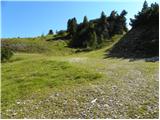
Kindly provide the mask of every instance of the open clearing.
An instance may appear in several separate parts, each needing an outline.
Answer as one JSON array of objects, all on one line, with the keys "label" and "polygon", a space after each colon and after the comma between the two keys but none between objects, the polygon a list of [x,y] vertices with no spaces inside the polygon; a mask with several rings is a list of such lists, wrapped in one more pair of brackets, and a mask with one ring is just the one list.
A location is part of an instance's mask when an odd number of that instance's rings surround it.
[{"label": "open clearing", "polygon": [[2,112],[2,118],[158,118],[159,109],[158,106],[159,91],[158,62],[146,62],[143,60],[129,61],[129,59],[105,58],[106,47],[102,49],[89,52],[82,52],[65,56],[63,55],[38,54],[38,53],[33,54],[29,53],[16,53],[10,61],[6,63],[2,63],[2,84],[1,82],[2,90],[2,104],[1,108]]}]

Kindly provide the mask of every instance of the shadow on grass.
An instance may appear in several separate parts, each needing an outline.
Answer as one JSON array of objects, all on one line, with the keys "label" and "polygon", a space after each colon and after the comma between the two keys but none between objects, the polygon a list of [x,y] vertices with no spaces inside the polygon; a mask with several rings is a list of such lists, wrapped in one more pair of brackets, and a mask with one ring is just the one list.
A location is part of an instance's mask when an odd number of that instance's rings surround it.
[{"label": "shadow on grass", "polygon": [[128,52],[120,51],[115,51],[116,47],[115,46],[109,50],[106,50],[104,54],[104,59],[110,58],[119,59],[129,59],[129,62],[133,62],[139,60],[144,60],[146,62],[155,62],[159,61],[159,55],[149,55],[144,53],[140,51],[134,52],[130,52],[126,51]]},{"label": "shadow on grass", "polygon": [[[138,28],[139,29],[135,29],[131,30],[120,39],[113,47],[108,50],[106,50],[104,55],[104,59],[109,58],[116,58],[129,59],[130,62],[138,60],[145,60],[147,62],[154,62],[159,61],[159,54],[158,50],[159,46],[157,42],[158,40],[158,38],[157,37],[149,38],[145,38],[144,40],[144,36],[142,37],[143,34],[142,29]],[[157,35],[158,34],[154,35],[157,36]],[[136,32],[139,31],[141,32]],[[146,34],[145,36],[147,36]],[[146,32],[146,29],[145,30]]]},{"label": "shadow on grass", "polygon": [[112,55],[106,53],[104,59],[110,58],[119,59],[129,59],[129,62],[132,62],[140,60],[144,60],[146,62],[155,62],[159,61],[159,56],[149,57],[139,57],[129,56],[125,57],[127,56],[115,55],[116,54]]}]

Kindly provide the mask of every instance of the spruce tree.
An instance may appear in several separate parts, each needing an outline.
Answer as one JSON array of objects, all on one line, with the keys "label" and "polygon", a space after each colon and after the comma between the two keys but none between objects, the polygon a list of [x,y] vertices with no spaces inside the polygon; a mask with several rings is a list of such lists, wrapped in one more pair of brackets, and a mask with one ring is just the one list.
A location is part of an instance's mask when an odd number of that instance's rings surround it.
[{"label": "spruce tree", "polygon": [[97,36],[95,31],[89,33],[89,38],[88,45],[87,46],[92,49],[96,49],[98,44],[97,43]]},{"label": "spruce tree", "polygon": [[115,28],[117,15],[117,12],[113,10],[110,15],[109,18],[109,32],[110,36],[113,36],[115,33]]},{"label": "spruce tree", "polygon": [[72,18],[74,19],[69,19],[67,25],[67,30],[70,36],[70,37],[74,37],[72,36],[76,33],[77,27],[77,22],[76,18]]},{"label": "spruce tree", "polygon": [[146,0],[145,0],[143,5],[142,12],[146,11],[148,8],[148,4]]},{"label": "spruce tree", "polygon": [[50,29],[48,33],[48,35],[53,35],[54,34],[52,29]]},{"label": "spruce tree", "polygon": [[102,11],[100,19],[101,19],[101,22],[103,25],[107,23],[107,18],[104,12]]},{"label": "spruce tree", "polygon": [[84,15],[83,24],[87,24],[88,23],[88,19],[86,15],[85,17]]}]

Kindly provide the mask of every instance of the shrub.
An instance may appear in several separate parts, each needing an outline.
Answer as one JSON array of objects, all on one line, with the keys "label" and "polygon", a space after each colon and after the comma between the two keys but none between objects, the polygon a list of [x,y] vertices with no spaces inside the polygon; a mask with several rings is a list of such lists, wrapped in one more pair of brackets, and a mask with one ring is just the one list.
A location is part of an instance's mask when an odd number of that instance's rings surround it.
[{"label": "shrub", "polygon": [[13,56],[13,53],[10,48],[5,46],[4,48],[4,46],[2,47],[1,48],[1,60],[2,62],[7,61]]}]

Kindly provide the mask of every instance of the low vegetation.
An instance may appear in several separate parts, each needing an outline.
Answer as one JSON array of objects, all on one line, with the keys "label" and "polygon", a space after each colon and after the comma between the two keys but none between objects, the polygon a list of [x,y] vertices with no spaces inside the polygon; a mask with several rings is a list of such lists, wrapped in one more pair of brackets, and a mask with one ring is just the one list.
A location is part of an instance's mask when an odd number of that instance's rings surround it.
[{"label": "low vegetation", "polygon": [[[81,52],[64,56],[59,51],[56,57],[54,54],[47,55],[43,53],[17,53],[6,63],[2,63],[2,94],[2,104],[1,108],[2,112],[2,118],[158,118],[158,63],[146,62],[143,60],[130,62],[129,60],[109,58],[105,59],[105,53],[119,40],[121,36],[116,36],[112,38],[110,45],[98,50],[87,52]],[[62,51],[66,53],[66,48],[61,46]],[[53,41],[53,44],[61,43],[61,41]]]},{"label": "low vegetation", "polygon": [[63,41],[61,40],[53,42],[51,41],[47,41],[54,38],[54,36],[50,35],[46,35],[48,36],[43,36],[35,38],[16,38],[2,39],[2,45],[7,46],[14,52],[32,53],[40,53],[44,54],[61,55],[59,54],[63,55],[66,55],[73,54],[75,50],[68,47],[68,41]]},{"label": "low vegetation", "polygon": [[6,46],[2,46],[4,47],[1,47],[1,61],[3,62],[7,61],[13,56],[13,52]]}]

